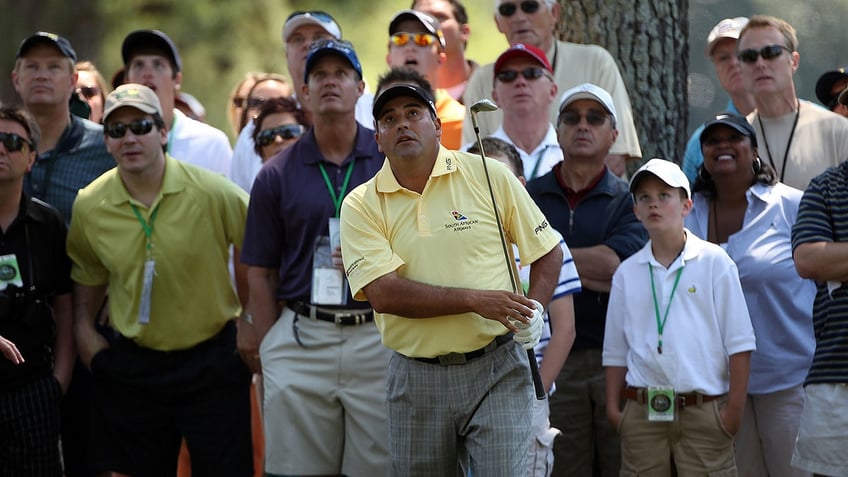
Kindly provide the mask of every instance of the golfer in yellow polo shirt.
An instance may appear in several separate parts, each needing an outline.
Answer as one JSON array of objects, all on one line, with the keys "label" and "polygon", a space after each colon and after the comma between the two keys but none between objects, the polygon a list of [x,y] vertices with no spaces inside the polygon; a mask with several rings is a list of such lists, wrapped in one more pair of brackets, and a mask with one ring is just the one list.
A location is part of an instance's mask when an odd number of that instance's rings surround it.
[{"label": "golfer in yellow polo shirt", "polygon": [[494,160],[487,163],[508,242],[516,243],[525,264],[533,263],[528,297],[513,292],[508,268],[514,261],[504,256],[481,157],[445,149],[439,145],[441,125],[429,93],[417,86],[401,84],[382,89],[373,107],[377,141],[388,160],[374,178],[352,191],[344,201],[341,216],[342,255],[354,298],[371,302],[384,344],[394,350],[387,373],[387,399],[393,475],[452,475],[460,463],[477,475],[517,475],[526,471],[526,451],[530,437],[532,386],[527,355],[510,332],[542,318],[533,300],[547,305],[558,279],[562,256],[558,237],[517,179],[504,165]]}]

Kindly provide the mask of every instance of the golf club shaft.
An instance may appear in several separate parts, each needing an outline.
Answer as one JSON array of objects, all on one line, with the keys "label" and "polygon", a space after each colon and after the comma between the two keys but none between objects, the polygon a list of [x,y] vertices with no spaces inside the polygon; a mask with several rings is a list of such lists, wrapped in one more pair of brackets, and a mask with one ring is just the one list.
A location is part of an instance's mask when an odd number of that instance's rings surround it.
[{"label": "golf club shaft", "polygon": [[[472,122],[482,162],[493,209],[502,247],[502,251],[505,259],[514,293],[520,294],[524,294],[516,273],[514,261],[510,256],[493,190],[488,170],[483,147],[476,116],[477,111],[472,109],[471,114]],[[534,349],[527,349],[527,354],[537,400],[545,399],[546,393],[541,378],[536,359]]]}]

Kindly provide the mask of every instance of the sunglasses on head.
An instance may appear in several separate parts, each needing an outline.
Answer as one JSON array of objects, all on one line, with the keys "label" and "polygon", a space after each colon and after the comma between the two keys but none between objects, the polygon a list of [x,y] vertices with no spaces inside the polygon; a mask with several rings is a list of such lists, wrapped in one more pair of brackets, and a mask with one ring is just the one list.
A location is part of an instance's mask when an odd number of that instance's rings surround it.
[{"label": "sunglasses on head", "polygon": [[765,60],[771,60],[781,55],[784,50],[791,53],[791,50],[785,46],[776,44],[766,46],[758,50],[754,49],[746,49],[739,52],[737,56],[739,60],[745,63],[755,63],[760,55]]},{"label": "sunglasses on head", "polygon": [[303,133],[303,126],[299,124],[289,124],[263,130],[257,135],[257,142],[259,146],[266,146],[274,142],[278,136],[285,140],[289,140],[299,138]]},{"label": "sunglasses on head", "polygon": [[126,136],[127,129],[137,136],[141,136],[150,133],[154,125],[153,119],[144,118],[146,119],[136,119],[127,124],[120,122],[109,123],[104,126],[104,130],[109,137],[117,139]]},{"label": "sunglasses on head", "polygon": [[592,126],[600,126],[606,121],[607,115],[599,112],[589,112],[584,116],[574,111],[564,111],[560,117],[560,122],[570,126],[578,125],[585,116],[585,118],[587,123]]},{"label": "sunglasses on head", "polygon": [[436,36],[429,33],[417,33],[399,32],[391,35],[390,40],[392,45],[400,47],[407,45],[411,41],[417,45],[423,47],[427,47],[437,42],[438,40]]},{"label": "sunglasses on head", "polygon": [[90,99],[100,94],[100,89],[95,86],[84,86],[77,89],[77,92],[85,97],[86,99]]},{"label": "sunglasses on head", "polygon": [[510,83],[514,81],[518,78],[519,74],[528,80],[535,80],[541,78],[542,76],[546,76],[546,70],[540,67],[529,67],[522,70],[502,70],[495,75],[498,80],[505,83]]},{"label": "sunglasses on head", "polygon": [[331,15],[326,12],[318,10],[310,10],[308,11],[296,11],[290,14],[287,18],[285,23],[294,18],[301,15],[307,15],[315,18],[324,23],[335,22]]},{"label": "sunglasses on head", "polygon": [[0,132],[0,141],[8,152],[16,152],[22,150],[24,144],[28,145],[32,150],[32,143],[28,140],[17,134],[8,132]]},{"label": "sunglasses on head", "polygon": [[510,17],[515,14],[520,6],[521,11],[528,14],[532,14],[538,11],[540,7],[540,2],[536,0],[523,0],[519,4],[513,3],[501,3],[498,7],[499,14],[504,17]]}]

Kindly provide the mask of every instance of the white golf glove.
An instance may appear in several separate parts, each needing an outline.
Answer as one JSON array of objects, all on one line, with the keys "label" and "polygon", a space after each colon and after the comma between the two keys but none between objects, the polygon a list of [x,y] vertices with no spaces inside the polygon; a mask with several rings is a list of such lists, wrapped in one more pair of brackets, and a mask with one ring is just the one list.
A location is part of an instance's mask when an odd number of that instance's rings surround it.
[{"label": "white golf glove", "polygon": [[514,334],[514,340],[522,346],[526,350],[533,349],[540,341],[544,323],[543,316],[544,308],[538,301],[530,299],[536,307],[530,319],[529,323],[524,323],[517,320],[510,319],[510,321],[520,330]]}]

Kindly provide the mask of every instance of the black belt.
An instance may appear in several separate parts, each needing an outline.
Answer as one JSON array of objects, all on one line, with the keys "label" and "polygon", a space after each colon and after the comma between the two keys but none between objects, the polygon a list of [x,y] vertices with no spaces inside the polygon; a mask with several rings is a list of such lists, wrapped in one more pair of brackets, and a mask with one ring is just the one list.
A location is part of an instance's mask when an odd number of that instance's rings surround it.
[{"label": "black belt", "polygon": [[323,308],[298,301],[291,301],[287,304],[293,311],[299,315],[315,320],[327,321],[342,326],[359,325],[373,321],[373,310],[369,308],[349,310],[343,309]]},{"label": "black belt", "polygon": [[464,364],[493,351],[505,343],[513,340],[513,333],[507,333],[497,337],[484,347],[467,353],[450,353],[430,358],[415,357],[410,359],[431,364],[438,364],[443,366]]}]

